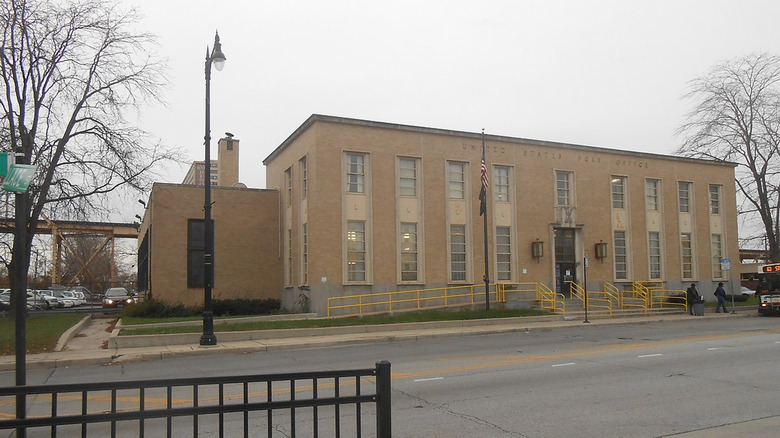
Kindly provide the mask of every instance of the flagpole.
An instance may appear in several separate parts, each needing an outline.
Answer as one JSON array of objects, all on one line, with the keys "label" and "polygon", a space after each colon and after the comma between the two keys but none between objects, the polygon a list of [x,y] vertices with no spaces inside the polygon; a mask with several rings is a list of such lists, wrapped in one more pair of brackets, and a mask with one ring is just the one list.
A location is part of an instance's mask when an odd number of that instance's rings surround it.
[{"label": "flagpole", "polygon": [[481,174],[481,181],[482,187],[481,192],[481,214],[484,214],[483,228],[484,230],[484,274],[483,278],[485,283],[485,309],[490,310],[489,297],[489,266],[488,231],[487,196],[488,179],[487,181],[487,170],[485,160],[485,144],[484,127],[482,130],[482,151]]}]

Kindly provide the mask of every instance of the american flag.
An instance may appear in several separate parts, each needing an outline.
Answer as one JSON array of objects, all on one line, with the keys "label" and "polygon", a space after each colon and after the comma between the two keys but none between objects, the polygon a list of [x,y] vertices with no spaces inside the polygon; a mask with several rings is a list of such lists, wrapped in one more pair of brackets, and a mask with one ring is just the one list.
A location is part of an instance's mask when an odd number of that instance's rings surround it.
[{"label": "american flag", "polygon": [[482,148],[481,171],[481,181],[482,185],[479,196],[480,204],[480,216],[486,214],[487,208],[487,189],[489,185],[486,165],[485,160],[485,151],[484,134],[483,130],[482,137]]},{"label": "american flag", "polygon": [[487,189],[489,186],[487,171],[485,160],[485,146],[483,141],[482,153],[481,166],[481,179],[482,185],[484,189]]}]

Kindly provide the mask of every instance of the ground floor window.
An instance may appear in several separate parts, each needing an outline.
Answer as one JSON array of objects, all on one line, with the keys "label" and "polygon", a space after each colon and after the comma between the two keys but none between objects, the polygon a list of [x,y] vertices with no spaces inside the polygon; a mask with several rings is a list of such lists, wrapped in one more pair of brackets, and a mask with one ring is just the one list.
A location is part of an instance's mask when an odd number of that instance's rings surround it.
[{"label": "ground floor window", "polygon": [[365,221],[348,221],[347,228],[347,281],[354,282],[361,282],[366,281],[366,252],[365,225]]},{"label": "ground floor window", "polygon": [[507,281],[511,280],[511,242],[510,227],[496,227],[496,246],[497,268],[497,279],[500,281]]},{"label": "ground floor window", "polygon": [[450,282],[461,282],[466,281],[466,238],[465,225],[450,225]]}]

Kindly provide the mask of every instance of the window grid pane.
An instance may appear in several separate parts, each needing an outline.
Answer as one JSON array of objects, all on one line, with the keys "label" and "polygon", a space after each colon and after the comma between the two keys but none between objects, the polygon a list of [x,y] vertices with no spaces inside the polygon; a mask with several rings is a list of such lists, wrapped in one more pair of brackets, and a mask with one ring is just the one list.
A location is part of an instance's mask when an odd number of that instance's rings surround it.
[{"label": "window grid pane", "polygon": [[692,242],[691,233],[681,233],[680,239],[681,243],[682,274],[683,279],[693,279],[693,263]]},{"label": "window grid pane", "polygon": [[494,174],[495,196],[496,201],[507,202],[509,201],[509,168],[501,166],[495,166],[494,169]]},{"label": "window grid pane", "polygon": [[690,212],[690,191],[691,183],[687,182],[679,182],[678,185],[679,212],[684,213]]},{"label": "window grid pane", "polygon": [[648,242],[650,266],[650,279],[661,279],[661,255],[660,234],[657,232],[650,232],[648,236]]},{"label": "window grid pane", "polygon": [[497,265],[497,279],[501,281],[506,281],[511,280],[511,246],[510,227],[497,227],[496,232],[496,243]]},{"label": "window grid pane", "polygon": [[646,180],[646,188],[645,192],[646,200],[646,210],[658,210],[658,180]]},{"label": "window grid pane", "polygon": [[556,174],[556,181],[557,199],[556,201],[558,206],[571,206],[571,172],[557,171]]},{"label": "window grid pane", "polygon": [[418,261],[417,238],[417,223],[402,223],[400,228],[401,234],[401,281],[418,281]]},{"label": "window grid pane", "polygon": [[450,260],[451,258],[450,275],[451,281],[455,282],[466,281],[466,244],[465,225],[450,225]]},{"label": "window grid pane", "polygon": [[458,163],[450,162],[448,166],[448,177],[449,199],[465,199],[465,169],[463,163]]},{"label": "window grid pane", "polygon": [[723,274],[721,262],[722,254],[722,242],[720,234],[711,234],[712,258],[712,265],[713,277],[717,279],[723,278]]},{"label": "window grid pane", "polygon": [[710,199],[710,214],[716,215],[720,214],[720,186],[716,185],[709,185]]},{"label": "window grid pane", "polygon": [[399,183],[400,187],[400,195],[403,196],[412,197],[416,196],[417,171],[416,167],[417,161],[414,159],[402,158],[399,163],[400,171],[400,179]]},{"label": "window grid pane", "polygon": [[365,223],[361,221],[349,221],[347,232],[347,277],[348,281],[366,281],[366,253],[365,230]]},{"label": "window grid pane", "polygon": [[302,238],[303,239],[302,246],[303,246],[302,251],[303,264],[302,269],[303,284],[308,286],[308,224],[304,222],[302,229],[303,233]]},{"label": "window grid pane", "polygon": [[351,193],[364,193],[365,162],[365,158],[363,154],[347,154],[347,191]]},{"label": "window grid pane", "polygon": [[625,178],[618,176],[612,176],[612,207],[616,209],[623,209],[625,202]]},{"label": "window grid pane", "polygon": [[624,280],[628,279],[627,272],[627,251],[625,231],[614,231],[614,252],[615,274],[615,278],[619,280]]}]

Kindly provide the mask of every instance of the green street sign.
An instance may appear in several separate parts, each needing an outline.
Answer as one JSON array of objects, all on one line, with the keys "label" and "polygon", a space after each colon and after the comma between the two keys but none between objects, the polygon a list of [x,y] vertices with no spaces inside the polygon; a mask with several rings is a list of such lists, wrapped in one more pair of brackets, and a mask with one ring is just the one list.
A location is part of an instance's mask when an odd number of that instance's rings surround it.
[{"label": "green street sign", "polygon": [[2,188],[8,191],[20,193],[26,192],[38,166],[32,165],[12,164],[2,186]]},{"label": "green street sign", "polygon": [[9,168],[9,158],[13,161],[13,155],[9,152],[5,152],[0,154],[0,177],[8,176],[7,175]]}]

